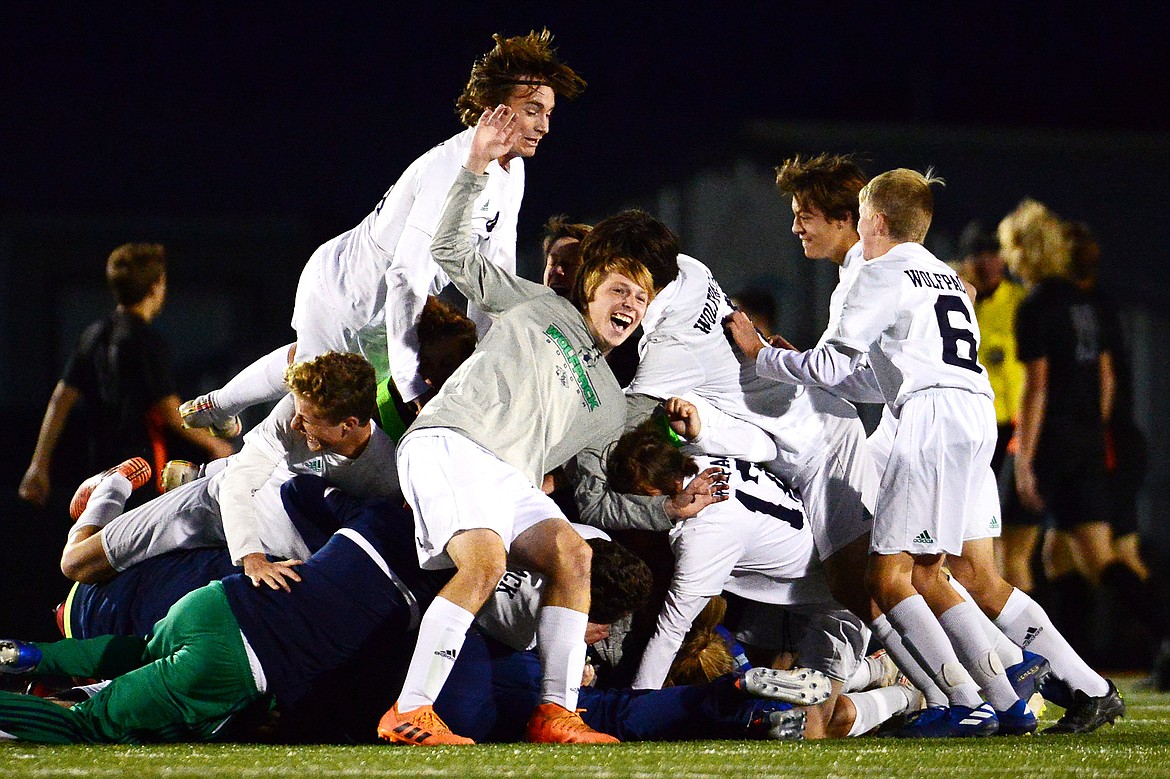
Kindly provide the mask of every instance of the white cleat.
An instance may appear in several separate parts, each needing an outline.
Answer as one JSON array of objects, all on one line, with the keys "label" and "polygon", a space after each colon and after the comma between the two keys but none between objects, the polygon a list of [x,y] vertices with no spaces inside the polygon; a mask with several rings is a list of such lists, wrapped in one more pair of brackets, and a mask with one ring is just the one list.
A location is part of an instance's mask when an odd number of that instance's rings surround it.
[{"label": "white cleat", "polygon": [[796,705],[817,705],[828,699],[831,693],[831,681],[824,673],[812,669],[798,668],[787,670],[764,668],[753,668],[736,681],[736,686],[751,695],[790,703]]},{"label": "white cleat", "polygon": [[227,439],[237,437],[242,432],[242,424],[238,415],[225,417],[214,404],[210,396],[206,394],[180,404],[178,410],[184,425],[189,428],[205,428],[214,436]]}]

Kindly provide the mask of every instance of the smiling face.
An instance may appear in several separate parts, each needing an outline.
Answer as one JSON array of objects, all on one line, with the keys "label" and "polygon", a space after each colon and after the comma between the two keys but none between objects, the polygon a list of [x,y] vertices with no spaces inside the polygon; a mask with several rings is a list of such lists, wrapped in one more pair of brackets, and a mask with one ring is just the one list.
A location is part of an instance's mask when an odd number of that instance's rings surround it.
[{"label": "smiling face", "polygon": [[540,140],[549,132],[551,114],[555,106],[555,92],[548,86],[533,87],[526,85],[520,85],[515,87],[505,104],[514,111],[519,132],[508,157],[532,157],[535,153]]},{"label": "smiling face", "polygon": [[347,455],[347,444],[352,435],[353,430],[357,428],[356,419],[349,417],[339,423],[334,423],[325,418],[315,404],[293,392],[294,414],[290,427],[304,435],[309,451],[317,452],[325,449]]},{"label": "smiling face", "polygon": [[586,307],[585,315],[586,323],[602,351],[607,353],[626,340],[643,319],[651,296],[649,292],[629,278],[615,271],[610,271],[601,282]]},{"label": "smiling face", "polygon": [[842,264],[847,252],[858,240],[858,234],[850,218],[839,220],[827,218],[821,210],[811,205],[802,206],[794,196],[791,203],[794,218],[790,231],[800,239],[806,257],[813,259],[828,259],[838,264]]}]

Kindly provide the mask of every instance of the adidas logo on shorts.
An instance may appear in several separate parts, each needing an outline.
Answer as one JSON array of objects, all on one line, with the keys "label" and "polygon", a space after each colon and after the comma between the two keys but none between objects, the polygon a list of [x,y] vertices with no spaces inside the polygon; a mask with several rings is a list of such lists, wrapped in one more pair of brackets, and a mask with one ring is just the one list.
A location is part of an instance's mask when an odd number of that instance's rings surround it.
[{"label": "adidas logo on shorts", "polygon": [[919,535],[914,538],[913,542],[916,544],[934,544],[935,540],[931,536],[928,531],[924,530]]},{"label": "adidas logo on shorts", "polygon": [[441,649],[434,652],[435,656],[441,657],[450,661],[454,662],[457,655],[456,651],[452,649]]}]

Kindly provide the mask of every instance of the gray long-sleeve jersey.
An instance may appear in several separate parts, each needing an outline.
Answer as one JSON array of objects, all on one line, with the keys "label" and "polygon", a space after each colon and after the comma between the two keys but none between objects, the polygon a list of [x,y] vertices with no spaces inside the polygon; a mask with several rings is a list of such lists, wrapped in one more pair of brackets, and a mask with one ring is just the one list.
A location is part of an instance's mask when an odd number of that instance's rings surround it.
[{"label": "gray long-sleeve jersey", "polygon": [[421,428],[447,427],[473,440],[522,472],[538,487],[546,474],[589,446],[601,449],[620,435],[626,412],[624,395],[580,311],[549,288],[518,277],[491,264],[473,247],[471,225],[473,203],[488,179],[462,168],[453,184],[431,246],[432,256],[464,295],[497,319],[472,356],[449,378],[438,395],[427,404],[405,436]]}]

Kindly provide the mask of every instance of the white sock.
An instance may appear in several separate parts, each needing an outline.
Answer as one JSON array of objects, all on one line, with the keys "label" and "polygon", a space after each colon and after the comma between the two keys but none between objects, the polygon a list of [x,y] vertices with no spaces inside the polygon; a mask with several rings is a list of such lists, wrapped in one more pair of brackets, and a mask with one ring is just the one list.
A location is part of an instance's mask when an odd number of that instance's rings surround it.
[{"label": "white sock", "polygon": [[1023,650],[1007,636],[1003,632],[996,624],[989,619],[962,584],[952,576],[948,581],[954,590],[969,603],[974,607],[974,612],[987,636],[991,641],[995,650],[1006,667],[1010,667],[1023,661]]},{"label": "white sock", "polygon": [[101,480],[93,489],[84,510],[73,526],[74,530],[83,526],[105,527],[108,523],[123,513],[125,505],[133,489],[130,480],[121,473],[114,472]]},{"label": "white sock", "polygon": [[978,707],[982,702],[978,688],[967,671],[960,662],[947,635],[921,595],[915,595],[901,601],[887,613],[890,622],[901,637],[908,652],[928,671],[951,705]]},{"label": "white sock", "polygon": [[442,597],[436,597],[424,614],[419,629],[419,635],[398,702],[399,712],[407,712],[424,705],[432,705],[445,684],[471,625],[475,615]]},{"label": "white sock", "polygon": [[864,692],[850,693],[844,696],[849,698],[855,707],[856,715],[848,736],[853,737],[863,735],[877,727],[892,717],[905,711],[917,703],[917,694],[907,688],[896,685]]},{"label": "white sock", "polygon": [[1045,611],[1023,591],[1014,588],[995,622],[1008,636],[1022,647],[1045,657],[1049,662],[1056,676],[1068,683],[1072,688],[1080,690],[1092,697],[1104,696],[1109,689],[1107,680],[1094,671],[1077,653],[1053,625]]},{"label": "white sock", "polygon": [[974,604],[964,601],[943,613],[937,620],[950,640],[958,657],[989,701],[997,711],[1006,711],[1020,699],[1007,677],[1001,660],[979,622],[978,609]]},{"label": "white sock", "polygon": [[842,692],[858,692],[866,690],[878,684],[885,674],[885,667],[880,659],[868,656],[862,659],[854,673],[843,685]]},{"label": "white sock", "polygon": [[902,639],[884,614],[880,614],[870,625],[871,630],[901,670],[911,682],[924,696],[928,706],[948,706],[948,699],[933,678],[903,644]]},{"label": "white sock", "polygon": [[542,702],[556,703],[571,711],[576,709],[586,656],[585,633],[588,621],[588,614],[564,607],[544,606],[538,611],[537,632],[537,651],[542,661]]},{"label": "white sock", "polygon": [[286,344],[253,362],[242,370],[221,388],[209,393],[213,404],[221,418],[225,419],[240,413],[252,405],[278,400],[288,392],[283,377],[288,365],[288,356],[291,344]]}]

